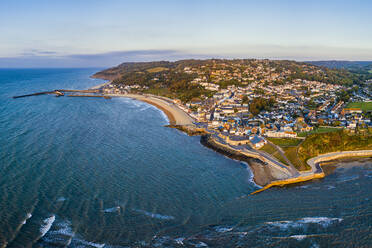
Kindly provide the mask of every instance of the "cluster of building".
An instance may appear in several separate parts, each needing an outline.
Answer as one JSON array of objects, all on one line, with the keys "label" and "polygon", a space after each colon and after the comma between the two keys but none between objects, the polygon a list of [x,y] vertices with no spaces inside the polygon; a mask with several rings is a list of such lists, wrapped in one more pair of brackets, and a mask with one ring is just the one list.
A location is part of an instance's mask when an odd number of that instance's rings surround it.
[{"label": "cluster of building", "polygon": [[[186,104],[177,99],[173,102],[193,117],[199,125],[204,127],[213,132],[228,143],[232,145],[238,145],[249,144],[256,148],[262,147],[266,142],[265,137],[290,138],[296,138],[299,133],[308,132],[312,130],[314,126],[330,126],[354,130],[359,127],[371,126],[370,115],[359,109],[352,109],[346,108],[346,103],[338,99],[337,92],[348,89],[344,86],[303,79],[294,79],[290,77],[300,67],[302,74],[310,75],[322,73],[319,68],[308,64],[298,65],[293,69],[289,66],[283,66],[275,61],[263,60],[253,60],[243,64],[238,61],[224,62],[212,62],[208,65],[187,66],[182,69],[184,73],[196,75],[190,84],[197,84],[214,93],[212,97],[203,96],[193,99]],[[256,98],[275,99],[275,103],[269,111],[262,110],[259,114],[254,115],[250,112],[249,103]],[[123,88],[110,88],[104,89],[108,92],[124,93],[130,91],[134,87],[142,87],[137,85],[121,86]],[[370,93],[368,88],[363,88],[369,92],[360,96],[355,95],[356,98],[365,97]]]}]

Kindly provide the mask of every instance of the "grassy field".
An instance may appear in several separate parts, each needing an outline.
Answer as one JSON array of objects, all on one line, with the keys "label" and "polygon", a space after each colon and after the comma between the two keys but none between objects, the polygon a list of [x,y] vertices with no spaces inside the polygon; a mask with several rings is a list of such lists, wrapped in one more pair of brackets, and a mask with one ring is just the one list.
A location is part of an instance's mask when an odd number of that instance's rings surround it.
[{"label": "grassy field", "polygon": [[276,149],[276,148],[269,144],[265,144],[260,150],[262,150],[271,155],[284,164],[287,165],[287,163],[283,157],[281,155]]},{"label": "grassy field", "polygon": [[300,137],[306,137],[307,135],[314,134],[324,133],[335,132],[340,130],[340,128],[324,127],[317,127],[319,128],[314,128],[314,129],[308,132],[299,132],[298,135]]},{"label": "grassy field", "polygon": [[372,102],[352,102],[347,104],[346,108],[355,108],[362,109],[362,111],[372,111]]},{"label": "grassy field", "polygon": [[285,138],[266,138],[270,141],[276,145],[280,146],[281,147],[287,147],[296,146],[300,144],[302,140],[301,139]]},{"label": "grassy field", "polygon": [[[297,170],[301,171],[311,169],[308,165],[298,158],[297,153],[297,149],[299,145],[303,140],[302,139],[284,138],[266,138],[270,141],[276,145],[281,147],[284,152],[285,155],[290,162],[295,166]],[[286,162],[278,152],[277,152],[273,154],[272,155],[282,162],[286,164]],[[268,147],[267,149],[273,150],[277,150],[274,148],[270,148]],[[280,156],[282,160],[281,160],[276,156]],[[269,144],[264,145],[269,146]]]},{"label": "grassy field", "polygon": [[170,89],[164,88],[151,88],[146,90],[145,89],[144,93],[156,95],[170,97],[168,98],[172,98],[172,93],[168,90]]},{"label": "grassy field", "polygon": [[163,71],[168,70],[168,68],[162,67],[156,67],[146,70],[150,73],[154,73]]},{"label": "grassy field", "polygon": [[[351,134],[344,130],[332,128],[319,128],[306,137],[306,139],[301,143],[300,141],[296,146],[294,141],[283,140],[279,139],[272,142],[282,147],[285,155],[292,164],[299,170],[306,170],[310,169],[306,162],[310,158],[314,157],[318,155],[331,152],[357,150],[372,149],[372,130],[366,129],[365,133]],[[289,144],[293,144],[293,146],[289,146]]]},{"label": "grassy field", "polygon": [[298,158],[303,162],[307,161],[310,158],[326,153],[340,151],[346,151],[357,150],[372,149],[372,134],[368,133],[363,135],[359,134],[354,135],[347,132],[343,130],[339,130],[338,132],[331,132],[320,134],[313,134],[307,137],[305,141],[298,147]]},{"label": "grassy field", "polygon": [[296,168],[296,169],[300,171],[307,170],[311,169],[309,165],[300,159],[297,154],[297,147],[283,147],[284,153],[289,160]]}]

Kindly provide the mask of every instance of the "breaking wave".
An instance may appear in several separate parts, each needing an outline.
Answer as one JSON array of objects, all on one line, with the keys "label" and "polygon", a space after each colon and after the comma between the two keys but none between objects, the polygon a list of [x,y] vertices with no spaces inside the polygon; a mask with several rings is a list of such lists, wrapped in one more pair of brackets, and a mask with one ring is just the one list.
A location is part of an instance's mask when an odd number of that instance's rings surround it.
[{"label": "breaking wave", "polygon": [[115,207],[104,209],[103,212],[108,213],[116,212],[120,211],[120,206],[115,206]]},{"label": "breaking wave", "polygon": [[53,224],[55,220],[55,215],[52,215],[52,216],[43,220],[43,224],[40,228],[41,237],[42,237],[49,231]]},{"label": "breaking wave", "polygon": [[27,220],[31,218],[32,216],[32,214],[31,213],[27,213],[26,217],[25,218],[22,222],[22,225],[26,224]]},{"label": "breaking wave", "polygon": [[322,226],[323,227],[328,227],[329,225],[341,222],[344,219],[340,218],[336,218],[320,217],[307,217],[294,221],[283,221],[269,222],[265,222],[266,225],[277,227],[281,229],[296,228],[300,227],[306,224],[317,224]]},{"label": "breaking wave", "polygon": [[164,220],[174,220],[175,218],[176,217],[166,215],[162,215],[157,213],[154,213],[139,209],[133,209],[135,212],[143,214],[146,216],[153,218]]},{"label": "breaking wave", "polygon": [[64,197],[60,197],[55,201],[60,202],[62,202],[66,200],[66,198]]}]

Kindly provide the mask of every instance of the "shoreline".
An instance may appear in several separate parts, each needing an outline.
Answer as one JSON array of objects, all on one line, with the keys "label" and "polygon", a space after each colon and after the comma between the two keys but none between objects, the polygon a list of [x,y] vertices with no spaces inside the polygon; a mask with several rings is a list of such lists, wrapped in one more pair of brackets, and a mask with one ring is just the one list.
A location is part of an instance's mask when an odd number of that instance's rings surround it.
[{"label": "shoreline", "polygon": [[269,184],[276,180],[284,179],[290,177],[282,171],[273,166],[271,166],[263,161],[257,158],[251,157],[234,149],[230,147],[225,146],[217,142],[212,138],[207,135],[202,135],[200,139],[200,143],[206,147],[213,150],[218,153],[227,157],[234,160],[243,162],[247,163],[253,175],[253,180],[255,184],[261,187],[264,187]]},{"label": "shoreline", "polygon": [[144,100],[142,101],[145,102],[154,106],[165,114],[168,120],[169,125],[175,125],[176,121],[175,117],[174,116],[170,111],[163,107],[159,105],[152,101]]},{"label": "shoreline", "polygon": [[[307,161],[312,170],[303,172],[299,171],[296,175],[280,170],[268,162],[267,159],[257,158],[228,146],[223,145],[209,137],[208,133],[203,128],[199,128],[193,123],[193,119],[184,111],[172,102],[172,99],[151,95],[129,94],[105,94],[106,96],[115,97],[125,97],[145,102],[154,106],[164,113],[167,116],[169,123],[168,127],[176,128],[190,136],[195,135],[201,135],[200,143],[206,147],[215,151],[231,159],[247,163],[253,175],[253,182],[262,188],[251,193],[251,195],[258,193],[275,186],[281,187],[292,184],[323,178],[326,176],[319,163],[328,162],[339,158],[372,157],[372,150],[335,152],[326,154],[322,154]],[[99,89],[111,82],[109,81],[96,86],[90,89]]]},{"label": "shoreline", "polygon": [[107,82],[94,86],[88,89],[96,90],[101,88],[105,86],[110,83],[111,83],[111,81],[107,81]]},{"label": "shoreline", "polygon": [[163,112],[167,117],[169,121],[169,125],[194,126],[193,121],[193,119],[185,112],[173,103],[172,103],[170,98],[169,101],[165,101],[165,100],[152,95],[127,94],[105,94],[105,96],[116,97],[124,97],[133,99],[148,103],[154,106]]},{"label": "shoreline", "polygon": [[324,178],[326,176],[321,164],[322,163],[330,162],[338,159],[355,158],[365,157],[370,158],[372,157],[372,150],[359,150],[354,151],[347,151],[333,152],[319,155],[308,160],[307,162],[312,168],[310,172],[303,172],[300,176],[288,179],[275,181],[258,190],[251,193],[251,195],[258,193],[268,189],[274,186],[280,186],[282,187],[286,185],[299,183],[316,179]]}]

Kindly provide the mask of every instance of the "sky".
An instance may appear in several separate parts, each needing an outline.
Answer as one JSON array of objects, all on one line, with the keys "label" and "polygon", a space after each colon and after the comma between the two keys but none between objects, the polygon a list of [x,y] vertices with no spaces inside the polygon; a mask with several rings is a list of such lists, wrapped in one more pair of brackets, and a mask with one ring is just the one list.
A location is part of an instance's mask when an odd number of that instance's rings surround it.
[{"label": "sky", "polygon": [[238,0],[117,0],[67,0],[61,1],[39,0],[0,0],[0,67],[109,67],[125,62],[164,60],[174,60],[192,58],[258,58],[304,60],[372,60],[372,1],[368,0]]}]

